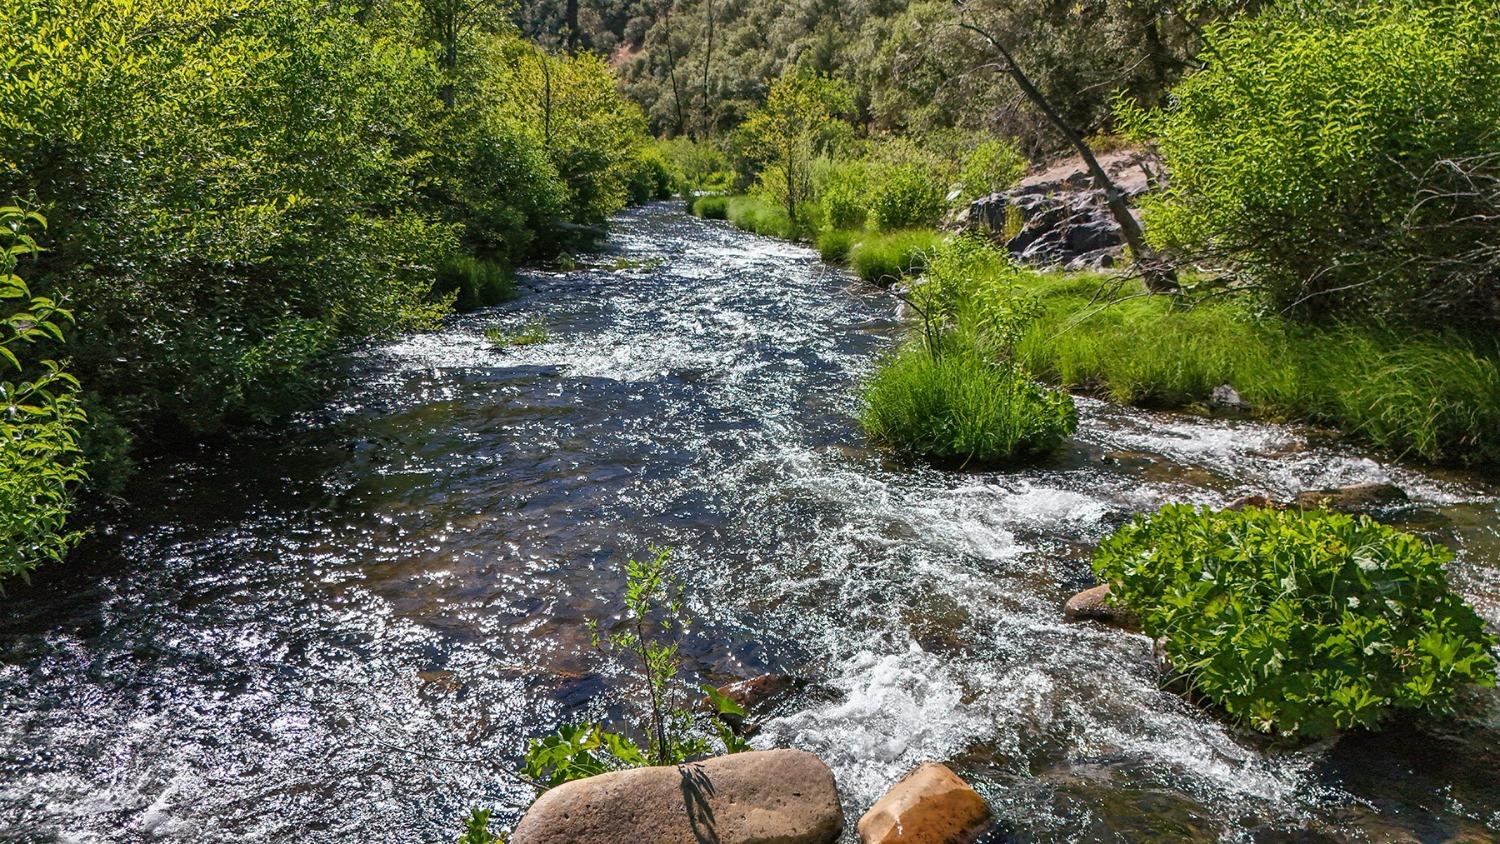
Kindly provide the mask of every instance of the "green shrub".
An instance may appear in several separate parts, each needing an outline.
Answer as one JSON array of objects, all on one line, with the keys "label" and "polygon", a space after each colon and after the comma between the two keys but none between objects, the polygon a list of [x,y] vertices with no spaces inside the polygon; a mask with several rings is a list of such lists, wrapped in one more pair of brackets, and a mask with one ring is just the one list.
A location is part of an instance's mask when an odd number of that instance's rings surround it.
[{"label": "green shrub", "polygon": [[1274,4],[1265,14],[1240,16],[1210,30],[1207,69],[1191,74],[1175,89],[1168,110],[1145,115],[1121,103],[1121,112],[1138,133],[1155,136],[1171,176],[1165,197],[1148,207],[1146,232],[1159,247],[1228,263],[1263,286],[1275,306],[1307,317],[1346,318],[1355,315],[1494,324],[1500,314],[1500,255],[1478,245],[1500,242],[1500,157],[1494,156],[1500,134],[1500,32],[1494,0],[1430,3],[1413,0],[1380,0],[1364,3]]},{"label": "green shrub", "polygon": [[928,230],[913,230],[863,235],[849,250],[850,265],[857,276],[864,280],[889,286],[906,276],[921,273],[926,265],[926,256],[942,242],[943,234]]},{"label": "green shrub", "polygon": [[844,229],[826,228],[819,232],[816,242],[816,246],[823,261],[834,263],[843,263],[849,259],[851,250],[855,243],[863,236],[861,232]]},{"label": "green shrub", "polygon": [[860,419],[872,440],[911,456],[968,466],[1000,465],[1050,453],[1077,429],[1077,412],[1070,395],[1035,384],[1020,369],[994,357],[985,346],[960,335],[944,337],[936,346],[920,341],[910,341],[893,356],[881,364],[865,392],[866,407]]},{"label": "green shrub", "polygon": [[1443,567],[1453,558],[1450,550],[1362,517],[1318,511],[1250,509],[1232,513],[1175,504],[1150,517],[1140,517],[1105,541],[1094,555],[1094,570],[1123,604],[1141,616],[1147,636],[1166,638],[1166,652],[1175,670],[1237,722],[1285,736],[1317,737],[1339,729],[1377,727],[1393,709],[1447,712],[1464,684],[1494,685],[1495,666],[1482,620],[1449,588]]},{"label": "green shrub", "polygon": [[35,296],[14,272],[19,257],[36,253],[36,244],[24,230],[28,224],[43,224],[42,218],[13,207],[0,208],[0,302],[7,303],[0,329],[0,371],[12,375],[15,380],[0,380],[0,587],[7,576],[26,576],[40,563],[61,561],[82,534],[66,528],[76,489],[85,478],[80,458],[78,429],[86,420],[77,400],[78,384],[56,361],[36,358],[35,350],[62,340],[62,325],[72,320],[70,314],[45,297]]},{"label": "green shrub", "polygon": [[465,255],[459,255],[446,260],[439,268],[433,288],[434,292],[441,295],[455,295],[454,307],[457,311],[466,312],[496,305],[514,298],[519,294],[514,279],[508,270],[499,264]]},{"label": "green shrub", "polygon": [[863,162],[841,162],[828,164],[820,168],[815,177],[823,215],[828,226],[835,229],[862,229],[866,225],[870,200],[870,187],[867,170]]},{"label": "green shrub", "polygon": [[945,209],[944,193],[942,187],[934,182],[929,169],[917,164],[902,164],[878,168],[871,187],[870,210],[874,224],[883,232],[911,228],[933,227],[939,222]]},{"label": "green shrub", "polygon": [[980,143],[972,149],[964,159],[958,176],[959,204],[966,204],[977,198],[1006,190],[1024,174],[1028,161],[1013,142],[993,139]]},{"label": "green shrub", "polygon": [[670,164],[663,151],[654,146],[647,145],[642,147],[637,156],[630,171],[628,187],[629,201],[635,205],[655,200],[663,200],[671,197],[675,190],[676,184]]},{"label": "green shrub", "polygon": [[728,205],[730,197],[719,195],[709,195],[699,197],[693,201],[691,207],[692,213],[705,219],[715,219],[726,220]]}]

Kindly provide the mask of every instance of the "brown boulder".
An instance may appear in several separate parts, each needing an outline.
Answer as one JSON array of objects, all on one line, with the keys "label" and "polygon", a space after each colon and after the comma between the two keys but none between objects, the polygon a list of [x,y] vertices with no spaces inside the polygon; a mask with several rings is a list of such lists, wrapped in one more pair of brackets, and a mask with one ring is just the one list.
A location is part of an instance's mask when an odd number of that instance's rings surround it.
[{"label": "brown boulder", "polygon": [[1070,622],[1095,621],[1128,630],[1140,629],[1139,619],[1131,612],[1109,601],[1110,589],[1109,584],[1101,584],[1074,595],[1064,605],[1064,619]]},{"label": "brown boulder", "polygon": [[1268,496],[1263,494],[1252,494],[1240,498],[1222,508],[1226,511],[1240,511],[1251,508],[1266,509],[1273,509],[1277,507],[1276,503]]},{"label": "brown boulder", "polygon": [[919,767],[894,786],[871,807],[858,822],[857,827],[861,844],[969,844],[987,827],[990,812],[984,799],[945,765],[929,763]]},{"label": "brown boulder", "polygon": [[814,755],[800,750],[773,750],[735,754],[674,766],[653,767],[613,772],[564,784],[545,792],[523,817],[511,838],[511,844],[620,844],[624,842],[651,842],[655,844],[831,844],[838,839],[844,820],[832,771]]},{"label": "brown boulder", "polygon": [[1355,512],[1406,503],[1409,499],[1405,492],[1395,485],[1384,483],[1369,483],[1337,488],[1308,491],[1297,494],[1293,500],[1295,506],[1305,509],[1326,509],[1344,512]]}]

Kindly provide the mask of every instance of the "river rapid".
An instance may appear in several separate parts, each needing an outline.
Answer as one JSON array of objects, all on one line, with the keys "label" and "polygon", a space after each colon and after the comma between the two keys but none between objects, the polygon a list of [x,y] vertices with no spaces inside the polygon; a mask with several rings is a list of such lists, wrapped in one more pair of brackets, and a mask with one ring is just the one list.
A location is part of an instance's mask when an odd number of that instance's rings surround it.
[{"label": "river rapid", "polygon": [[[534,792],[508,778],[528,740],[572,719],[620,715],[619,669],[594,654],[586,622],[618,613],[625,557],[670,545],[699,625],[685,651],[688,674],[716,683],[775,670],[818,684],[758,733],[756,746],[796,746],[821,754],[838,777],[850,825],[883,790],[922,760],[946,760],[990,799],[1000,821],[990,841],[1493,840],[1500,834],[1500,695],[1474,692],[1449,722],[1399,721],[1388,731],[1293,749],[1264,747],[1161,688],[1145,637],[1061,621],[1061,602],[1088,583],[1091,546],[1130,516],[1175,500],[1219,505],[1242,494],[1392,480],[1414,499],[1391,518],[1455,545],[1454,583],[1491,624],[1500,623],[1500,488],[1482,477],[1402,468],[1301,428],[1145,412],[1080,398],[1080,431],[1050,463],[1007,472],[960,472],[897,464],[867,447],[856,421],[859,385],[901,333],[895,301],[799,247],[691,218],[662,203],[621,214],[593,270],[524,273],[519,301],[351,356],[338,396],[279,435],[148,464],[132,501],[94,533],[69,565],[48,568],[0,598],[0,841],[448,842],[470,805],[497,806],[497,820],[513,823]],[[549,326],[551,343],[496,352],[482,336],[488,325],[520,326],[535,314]]]}]

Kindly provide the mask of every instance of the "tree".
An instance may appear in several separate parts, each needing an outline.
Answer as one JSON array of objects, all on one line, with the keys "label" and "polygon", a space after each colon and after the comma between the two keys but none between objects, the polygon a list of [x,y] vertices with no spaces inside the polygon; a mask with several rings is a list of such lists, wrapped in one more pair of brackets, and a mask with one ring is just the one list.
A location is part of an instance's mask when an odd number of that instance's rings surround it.
[{"label": "tree", "polygon": [[[444,76],[439,95],[446,107],[453,108],[457,81],[460,47],[464,36],[488,19],[501,20],[508,4],[505,0],[421,0],[421,10],[428,38],[438,47],[438,64]],[[576,0],[572,0],[573,20],[576,29]]]},{"label": "tree", "polygon": [[789,70],[773,83],[763,106],[752,113],[741,129],[749,147],[759,151],[764,186],[778,195],[793,222],[798,222],[800,206],[811,197],[810,163],[818,152],[825,151],[837,136],[835,130],[843,115],[853,108],[849,88],[840,82],[799,70]]},{"label": "tree", "polygon": [[1153,292],[1168,292],[1178,288],[1175,270],[1160,257],[1148,243],[1141,227],[1127,205],[1123,194],[1110,178],[1078,130],[1071,125],[1019,64],[1010,48],[996,35],[977,23],[966,4],[960,0],[960,27],[979,36],[989,47],[998,61],[991,65],[1009,76],[1027,99],[1042,112],[1084,162],[1096,189],[1103,194],[1108,208],[1120,228],[1122,236],[1142,274],[1147,289]]}]

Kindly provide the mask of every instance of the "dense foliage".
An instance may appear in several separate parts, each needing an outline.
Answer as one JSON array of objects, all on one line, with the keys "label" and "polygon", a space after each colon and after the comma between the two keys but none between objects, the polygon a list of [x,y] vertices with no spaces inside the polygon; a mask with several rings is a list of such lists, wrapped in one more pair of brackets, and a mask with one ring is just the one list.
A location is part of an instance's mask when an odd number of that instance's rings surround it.
[{"label": "dense foliage", "polygon": [[1446,712],[1463,685],[1495,683],[1494,640],[1485,634],[1482,620],[1449,588],[1443,566],[1453,558],[1449,550],[1362,517],[1318,511],[1250,509],[1232,513],[1175,504],[1123,527],[1098,548],[1093,567],[1118,600],[1141,616],[1147,635],[1164,638],[1170,663],[1200,692],[1238,722],[1285,736],[1317,737],[1339,729],[1376,727],[1394,709]]},{"label": "dense foliage", "polygon": [[1500,317],[1500,131],[1500,4],[1490,0],[1430,3],[1399,0],[1359,3],[1322,1],[1292,4],[1214,28],[1205,70],[1190,75],[1175,89],[1171,107],[1158,114],[1133,113],[1137,129],[1155,137],[1171,171],[1170,192],[1149,214],[1147,230],[1154,242],[1182,253],[1227,264],[1264,289],[1277,307],[1315,317],[1359,315],[1494,324]]},{"label": "dense foliage", "polygon": [[0,445],[0,576],[25,575],[40,563],[62,559],[80,535],[66,526],[76,488],[83,479],[77,428],[86,420],[77,398],[78,384],[56,360],[35,358],[35,348],[63,339],[62,329],[72,316],[46,297],[34,295],[16,272],[18,262],[39,249],[26,228],[43,224],[42,216],[14,207],[0,207],[0,302],[5,303],[0,335]]},{"label": "dense foliage", "polygon": [[[51,249],[35,262],[31,284],[77,314],[70,354],[95,418],[86,440],[98,465],[108,467],[124,439],[112,426],[150,437],[214,432],[231,423],[270,419],[309,397],[329,352],[347,342],[435,324],[451,301],[432,293],[436,275],[468,305],[491,303],[506,293],[495,273],[561,244],[560,220],[597,223],[626,200],[643,166],[644,121],[636,107],[620,98],[602,60],[553,56],[494,26],[464,32],[451,76],[422,39],[423,3],[392,1],[363,16],[352,7],[309,0],[205,0],[111,4],[72,0],[23,0],[0,7],[0,51],[10,64],[0,81],[0,195],[30,201],[51,217]],[[467,251],[490,263],[463,262]]]}]

